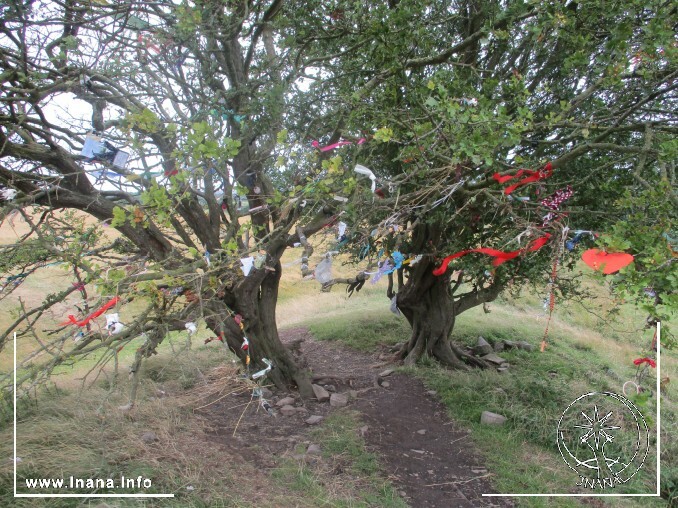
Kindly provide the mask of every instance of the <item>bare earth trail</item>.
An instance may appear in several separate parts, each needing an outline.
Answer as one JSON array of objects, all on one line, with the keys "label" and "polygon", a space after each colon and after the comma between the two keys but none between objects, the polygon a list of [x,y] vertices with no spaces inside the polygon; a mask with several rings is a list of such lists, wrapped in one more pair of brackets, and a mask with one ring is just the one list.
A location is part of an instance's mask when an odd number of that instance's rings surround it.
[{"label": "bare earth trail", "polygon": [[[281,338],[287,344],[296,343],[314,374],[328,376],[317,384],[332,385],[338,392],[352,395],[347,407],[359,413],[364,426],[361,431],[369,449],[378,455],[384,473],[410,506],[416,507],[467,508],[486,506],[513,507],[510,499],[481,497],[483,493],[496,493],[491,484],[491,474],[475,451],[468,432],[449,420],[445,409],[433,393],[429,393],[420,380],[399,374],[377,377],[387,366],[378,359],[378,353],[368,354],[354,351],[329,342],[316,341],[305,328],[282,331]],[[308,425],[303,422],[311,415],[327,416],[334,409],[326,402],[295,399],[299,411],[291,416],[269,416],[253,403],[247,408],[234,437],[232,432],[243,409],[227,410],[235,405],[246,403],[250,396],[231,397],[211,406],[205,415],[213,431],[211,435],[214,444],[222,446],[265,469],[275,467],[277,456],[298,456],[298,449],[309,444]],[[275,394],[274,401],[286,394]]]}]

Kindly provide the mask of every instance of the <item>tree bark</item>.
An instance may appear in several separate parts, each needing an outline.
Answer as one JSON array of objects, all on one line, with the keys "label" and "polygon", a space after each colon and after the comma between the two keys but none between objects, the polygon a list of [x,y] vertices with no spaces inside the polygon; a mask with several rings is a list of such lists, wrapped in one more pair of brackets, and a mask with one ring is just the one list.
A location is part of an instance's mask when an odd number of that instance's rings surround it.
[{"label": "tree bark", "polygon": [[[249,351],[251,363],[250,374],[265,368],[264,358],[272,360],[274,367],[268,374],[268,378],[280,389],[288,390],[296,387],[302,397],[313,397],[309,371],[298,366],[291,353],[280,340],[277,328],[275,311],[281,274],[281,265],[277,261],[274,272],[263,269],[265,273],[251,274],[238,286],[234,288],[228,303],[214,299],[210,301],[210,317],[205,320],[218,337],[223,331],[226,340],[225,345],[244,362],[247,355],[242,349],[243,338],[247,337],[250,343]],[[233,314],[241,314],[244,325],[244,333],[235,322],[233,318]]]},{"label": "tree bark", "polygon": [[425,355],[434,358],[446,366],[457,369],[467,369],[471,366],[487,367],[487,363],[468,354],[451,340],[450,336],[455,324],[457,315],[475,306],[494,299],[499,292],[499,288],[485,289],[475,292],[456,301],[453,298],[449,275],[435,276],[431,273],[435,267],[433,262],[422,260],[412,271],[405,285],[401,287],[396,297],[398,307],[410,324],[412,331],[409,341],[404,345],[399,354],[405,365],[413,365]]}]

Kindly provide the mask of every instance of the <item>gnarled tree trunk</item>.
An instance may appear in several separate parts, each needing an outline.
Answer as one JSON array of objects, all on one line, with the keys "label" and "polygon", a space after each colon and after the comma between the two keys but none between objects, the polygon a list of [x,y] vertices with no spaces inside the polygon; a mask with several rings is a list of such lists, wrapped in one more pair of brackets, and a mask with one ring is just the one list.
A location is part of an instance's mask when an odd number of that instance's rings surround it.
[{"label": "gnarled tree trunk", "polygon": [[435,276],[431,273],[435,267],[433,262],[422,260],[412,270],[406,283],[401,286],[397,294],[397,306],[411,325],[412,331],[409,341],[404,345],[399,354],[405,365],[413,365],[423,356],[427,355],[452,368],[465,369],[471,366],[485,367],[486,363],[479,359],[469,355],[451,340],[450,336],[455,324],[456,316],[475,306],[494,299],[500,291],[500,286],[491,286],[468,294],[455,301],[453,292],[459,285],[459,281],[452,288],[449,275]]},{"label": "gnarled tree trunk", "polygon": [[455,322],[453,303],[449,293],[449,277],[436,277],[431,274],[433,268],[429,262],[421,262],[413,271],[404,287],[397,293],[397,305],[410,324],[412,331],[409,341],[402,348],[400,355],[406,365],[412,365],[425,355],[437,358],[449,365],[459,368],[465,368],[464,364],[459,357],[452,352],[447,344]]},{"label": "gnarled tree trunk", "polygon": [[[252,274],[230,292],[223,301],[212,299],[209,303],[211,314],[206,320],[208,325],[218,336],[224,331],[225,345],[243,361],[247,354],[242,350],[243,336],[247,337],[250,343],[249,352],[251,360],[250,374],[265,368],[264,357],[273,361],[273,368],[267,375],[278,388],[285,389],[296,387],[302,397],[313,397],[313,392],[310,380],[310,373],[305,369],[298,366],[289,350],[281,342],[278,333],[275,313],[281,269],[278,261],[273,272],[263,269],[264,273]],[[242,316],[244,325],[244,334],[233,318],[233,313]]]}]

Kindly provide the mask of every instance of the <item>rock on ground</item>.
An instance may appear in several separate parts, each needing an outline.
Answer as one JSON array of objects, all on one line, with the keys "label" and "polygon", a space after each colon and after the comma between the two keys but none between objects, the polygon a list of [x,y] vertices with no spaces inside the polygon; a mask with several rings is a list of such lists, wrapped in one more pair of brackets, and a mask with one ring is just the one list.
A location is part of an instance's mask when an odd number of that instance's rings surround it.
[{"label": "rock on ground", "polygon": [[314,394],[317,400],[321,402],[326,401],[330,399],[330,395],[328,391],[320,385],[312,384],[312,388],[314,392]]},{"label": "rock on ground", "polygon": [[507,418],[505,416],[494,413],[488,411],[484,411],[481,415],[481,424],[490,425],[502,425],[506,422]]},{"label": "rock on ground", "polygon": [[276,405],[278,407],[282,407],[288,405],[292,405],[295,403],[295,399],[292,397],[285,397],[277,402]]},{"label": "rock on ground", "polygon": [[343,407],[347,405],[348,403],[348,396],[344,394],[334,393],[333,393],[330,398],[330,405],[333,407]]}]

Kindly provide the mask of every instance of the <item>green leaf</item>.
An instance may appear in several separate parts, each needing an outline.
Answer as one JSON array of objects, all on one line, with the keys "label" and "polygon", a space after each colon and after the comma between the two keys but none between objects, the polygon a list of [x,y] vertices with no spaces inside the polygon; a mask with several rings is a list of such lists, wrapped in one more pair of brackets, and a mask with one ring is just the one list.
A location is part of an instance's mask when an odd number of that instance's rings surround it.
[{"label": "green leaf", "polygon": [[127,216],[125,210],[119,206],[115,206],[112,211],[113,215],[113,218],[111,222],[111,227],[116,227],[123,226],[127,220]]}]

